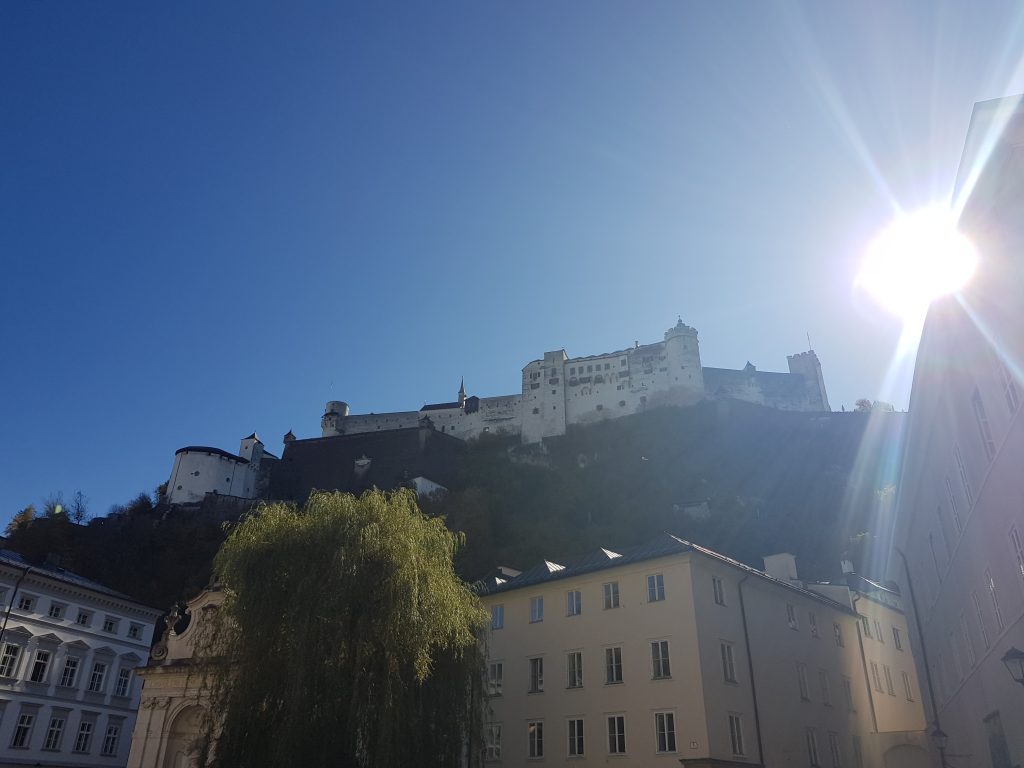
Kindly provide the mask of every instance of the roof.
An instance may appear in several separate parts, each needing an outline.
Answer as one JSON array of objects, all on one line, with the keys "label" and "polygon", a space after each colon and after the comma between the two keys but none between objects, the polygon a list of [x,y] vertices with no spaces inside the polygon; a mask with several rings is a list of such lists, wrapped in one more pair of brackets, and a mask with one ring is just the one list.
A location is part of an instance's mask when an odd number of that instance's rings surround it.
[{"label": "roof", "polygon": [[501,593],[558,580],[575,577],[594,572],[673,555],[679,555],[694,552],[761,579],[800,593],[809,598],[825,603],[846,613],[853,613],[849,607],[810,590],[771,576],[764,572],[709,549],[664,532],[650,541],[619,553],[603,548],[582,557],[569,565],[561,566],[546,560],[513,578],[505,580],[490,580],[478,591],[483,595]]},{"label": "roof", "polygon": [[218,455],[224,458],[235,461],[239,463],[248,464],[249,461],[239,456],[215,447],[205,446],[187,446],[176,450],[175,455],[187,452],[203,452]]},{"label": "roof", "polygon": [[[465,448],[465,443],[459,439],[432,429],[410,427],[405,428],[308,439],[297,439],[286,444],[281,460],[274,463],[270,471],[269,498],[303,502],[313,489],[359,493],[374,487],[384,490],[400,487],[419,475],[447,487],[453,481],[457,458]],[[365,457],[371,461],[356,473],[356,462]]]},{"label": "roof", "polygon": [[461,402],[451,402],[447,403],[425,404],[419,411],[426,411],[450,409],[458,409],[462,407]]},{"label": "roof", "polygon": [[139,604],[134,599],[127,595],[109,588],[99,583],[62,568],[44,564],[40,565],[35,565],[29,562],[19,554],[11,550],[0,549],[0,564],[5,564],[23,570],[30,567],[33,573],[51,578],[61,582]]}]

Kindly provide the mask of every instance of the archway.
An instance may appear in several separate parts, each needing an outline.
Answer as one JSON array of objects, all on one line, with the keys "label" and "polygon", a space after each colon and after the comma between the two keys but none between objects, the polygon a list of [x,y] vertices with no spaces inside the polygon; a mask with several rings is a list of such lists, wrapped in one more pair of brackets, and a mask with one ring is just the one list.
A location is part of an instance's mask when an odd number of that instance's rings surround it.
[{"label": "archway", "polygon": [[194,744],[201,733],[205,711],[203,707],[196,705],[192,705],[184,708],[178,712],[166,734],[166,741],[165,756],[163,764],[164,768],[195,768],[198,764],[198,759],[194,749]]},{"label": "archway", "polygon": [[933,765],[926,750],[918,746],[907,744],[902,744],[887,750],[884,755],[884,762],[885,768],[929,768]]}]

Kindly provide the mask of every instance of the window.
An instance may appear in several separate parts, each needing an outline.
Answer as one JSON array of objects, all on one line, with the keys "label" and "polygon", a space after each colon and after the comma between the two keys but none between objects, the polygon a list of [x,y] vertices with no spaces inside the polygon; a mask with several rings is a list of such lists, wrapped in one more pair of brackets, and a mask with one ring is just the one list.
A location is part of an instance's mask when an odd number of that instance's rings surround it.
[{"label": "window", "polygon": [[612,715],[607,718],[608,734],[608,750],[610,754],[625,754],[626,750],[626,744],[624,726],[624,715]]},{"label": "window", "polygon": [[842,630],[840,624],[834,622],[834,633],[835,643],[837,647],[844,647],[844,643],[842,634]]},{"label": "window", "polygon": [[61,675],[60,686],[67,688],[73,688],[75,684],[80,663],[80,658],[68,656],[65,661],[65,665]]},{"label": "window", "polygon": [[714,576],[712,578],[712,583],[715,604],[726,606],[723,581],[719,578]]},{"label": "window", "polygon": [[985,649],[990,648],[990,640],[978,597],[977,592],[972,592],[971,597],[972,603],[974,608],[979,629]]},{"label": "window", "polygon": [[543,657],[534,657],[529,660],[529,670],[530,674],[529,685],[529,692],[534,693],[543,691]]},{"label": "window", "polygon": [[967,620],[965,613],[961,613],[960,620],[960,625],[962,637],[965,646],[969,664],[972,668],[976,663],[976,655],[973,643],[971,637]]},{"label": "window", "polygon": [[876,691],[880,693],[883,691],[880,677],[877,665],[873,660],[870,664],[873,686]]},{"label": "window", "polygon": [[544,756],[543,731],[543,721],[532,721],[528,723],[528,757],[533,758],[539,758]]},{"label": "window", "polygon": [[604,609],[611,609],[619,607],[619,586],[618,582],[610,582],[603,585],[603,589]]},{"label": "window", "polygon": [[89,685],[88,691],[102,693],[104,685],[107,668],[107,664],[103,662],[94,663]]},{"label": "window", "polygon": [[914,698],[909,675],[907,672],[903,672],[902,677],[905,693],[906,700],[909,702],[913,702]]},{"label": "window", "polygon": [[655,679],[662,679],[671,677],[669,654],[669,645],[667,640],[655,641],[651,643],[652,671],[652,677]]},{"label": "window", "polygon": [[583,719],[568,719],[568,756],[583,756],[585,753],[584,728],[584,723]]},{"label": "window", "polygon": [[665,600],[665,591],[663,574],[647,575],[647,580],[648,602],[655,602]]},{"label": "window", "polygon": [[676,737],[675,730],[674,713],[670,712],[656,712],[655,717],[657,753],[667,753],[676,752]]},{"label": "window", "polygon": [[490,662],[488,665],[488,694],[492,696],[501,695],[503,683],[503,663],[499,661],[497,662]]},{"label": "window", "polygon": [[798,620],[795,608],[792,604],[786,603],[787,622],[789,627],[794,630],[798,630],[799,628]]},{"label": "window", "polygon": [[108,616],[104,618],[103,627],[103,631],[109,633],[116,633],[118,629],[118,620],[113,617]]},{"label": "window", "polygon": [[19,716],[12,737],[10,748],[28,748],[32,729],[35,719],[35,714],[22,712]]},{"label": "window", "polygon": [[855,709],[852,687],[852,682],[850,678],[844,676],[843,681],[844,695],[848,711],[853,712]]},{"label": "window", "polygon": [[854,759],[854,764],[855,768],[863,768],[863,756],[860,738],[859,735],[854,734],[852,737],[852,743]]},{"label": "window", "polygon": [[1002,631],[1005,626],[998,599],[998,596],[995,583],[990,570],[986,570],[984,577],[985,581],[985,585],[988,590],[992,604],[997,627],[997,631]]},{"label": "window", "polygon": [[1013,377],[1002,360],[997,360],[997,367],[1000,374],[1000,378],[1007,404],[1011,413],[1016,411],[1020,403],[1017,387]]},{"label": "window", "polygon": [[135,623],[130,623],[128,631],[128,636],[130,639],[141,640],[142,635],[143,626]]},{"label": "window", "polygon": [[872,636],[869,619],[865,616],[861,616],[861,622],[864,635],[867,639],[872,639]]},{"label": "window", "polygon": [[947,493],[947,497],[949,502],[952,516],[957,534],[962,533],[962,523],[960,518],[955,496],[954,496],[951,483],[947,475],[945,479],[945,484]]},{"label": "window", "polygon": [[44,742],[43,749],[47,751],[59,751],[61,746],[62,738],[66,719],[65,715],[61,714],[52,716],[49,724]]},{"label": "window", "polygon": [[535,623],[543,621],[544,607],[542,595],[536,597],[532,597],[530,601],[530,622]]},{"label": "window", "polygon": [[492,630],[502,629],[504,625],[504,605],[502,604],[492,606],[491,611],[491,624]]},{"label": "window", "polygon": [[1016,526],[1010,528],[1009,538],[1015,560],[1016,574],[1018,578],[1024,579],[1024,543]]},{"label": "window", "polygon": [[51,602],[48,612],[48,617],[55,619],[62,619],[65,613],[66,605],[54,602]]},{"label": "window", "polygon": [[808,756],[810,765],[816,767],[821,766],[818,750],[817,732],[815,728],[806,728],[806,740]]},{"label": "window", "polygon": [[831,699],[829,678],[827,670],[819,669],[819,685],[822,703],[826,706],[832,706]]},{"label": "window", "polygon": [[990,462],[995,455],[996,448],[991,429],[981,396],[979,391],[976,387],[971,398],[971,404],[974,415],[986,456]]},{"label": "window", "polygon": [[720,643],[720,650],[722,662],[724,679],[726,683],[737,683],[735,671],[734,655],[732,643],[726,642]]},{"label": "window", "polygon": [[88,611],[83,610],[79,610],[76,619],[76,624],[84,626],[90,626],[92,619],[92,613]]},{"label": "window", "polygon": [[878,619],[874,619],[875,634],[878,641],[879,642],[884,644],[884,635],[882,631],[881,625]]},{"label": "window", "polygon": [[502,728],[501,724],[487,724],[485,731],[485,759],[490,760],[496,760],[501,758],[501,736]]},{"label": "window", "polygon": [[91,722],[82,722],[79,727],[74,746],[74,752],[79,753],[88,753],[90,749],[92,732],[95,724]]},{"label": "window", "polygon": [[117,752],[121,728],[121,724],[109,724],[107,728],[101,751],[102,756],[115,756]]},{"label": "window", "polygon": [[832,768],[842,768],[838,733],[829,731],[828,735],[831,760],[831,764]]},{"label": "window", "polygon": [[894,645],[896,649],[902,651],[903,649],[902,639],[902,635],[900,629],[894,626],[892,628],[893,639]]},{"label": "window", "polygon": [[819,632],[816,620],[816,616],[814,612],[809,612],[808,617],[810,632],[812,637],[817,638],[819,637]]},{"label": "window", "polygon": [[973,502],[973,493],[968,476],[965,465],[963,461],[959,446],[956,446],[954,452],[957,465],[965,497],[967,501],[968,513]]},{"label": "window", "polygon": [[798,685],[800,698],[803,701],[810,701],[806,668],[805,664],[797,662]]},{"label": "window", "polygon": [[892,673],[890,667],[887,665],[883,665],[883,671],[885,678],[887,693],[891,696],[895,696]]},{"label": "window", "polygon": [[35,604],[35,598],[27,595],[22,595],[18,601],[18,609],[24,611],[32,611]]},{"label": "window", "polygon": [[743,756],[745,751],[742,724],[742,720],[740,714],[730,713],[729,718],[730,737],[732,752],[734,756]]},{"label": "window", "polygon": [[573,590],[568,592],[567,593],[567,616],[573,616],[580,615],[582,606],[581,599],[581,592],[577,590]]},{"label": "window", "polygon": [[582,651],[574,651],[567,654],[567,688],[579,688],[583,686],[583,676]]},{"label": "window", "polygon": [[36,651],[35,657],[29,678],[30,681],[36,683],[42,683],[46,682],[46,675],[51,658],[51,651],[40,649]]},{"label": "window", "polygon": [[2,655],[0,658],[0,677],[13,677],[16,670],[16,666],[21,650],[20,646],[14,645],[9,643],[4,646]]},{"label": "window", "polygon": [[606,684],[619,683],[623,682],[622,651],[622,647],[613,647],[611,648],[606,648]]}]

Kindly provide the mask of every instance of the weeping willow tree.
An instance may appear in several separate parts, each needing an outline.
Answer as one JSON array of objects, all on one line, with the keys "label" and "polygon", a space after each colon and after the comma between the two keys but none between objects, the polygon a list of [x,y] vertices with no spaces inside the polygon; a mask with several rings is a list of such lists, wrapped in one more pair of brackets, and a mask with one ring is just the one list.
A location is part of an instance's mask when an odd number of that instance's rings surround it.
[{"label": "weeping willow tree", "polygon": [[210,659],[208,683],[211,717],[203,743],[216,745],[200,761],[213,768],[352,766],[456,766],[465,757],[477,762],[484,699],[481,684],[483,662],[478,642],[486,615],[467,585],[454,574],[453,559],[463,539],[420,511],[411,490],[387,493],[371,491],[358,498],[341,493],[314,493],[302,509],[284,503],[265,506],[234,529],[215,559],[215,574],[226,587],[226,603],[207,625],[203,653]]}]

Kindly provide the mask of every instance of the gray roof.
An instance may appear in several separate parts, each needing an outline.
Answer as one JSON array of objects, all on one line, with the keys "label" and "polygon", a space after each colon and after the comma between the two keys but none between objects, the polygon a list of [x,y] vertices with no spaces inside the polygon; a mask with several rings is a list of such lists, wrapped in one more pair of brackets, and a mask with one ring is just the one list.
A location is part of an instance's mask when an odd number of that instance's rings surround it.
[{"label": "gray roof", "polygon": [[0,564],[5,564],[23,570],[30,567],[33,573],[43,575],[65,583],[138,604],[134,599],[127,595],[109,588],[99,583],[62,568],[44,564],[40,565],[35,565],[27,561],[19,554],[11,550],[0,549]]},{"label": "gray roof", "polygon": [[848,613],[853,613],[849,607],[808,589],[776,578],[764,572],[709,549],[664,532],[646,543],[624,550],[621,554],[602,548],[564,566],[546,560],[508,580],[490,579],[477,591],[482,595],[495,594],[618,567],[623,565],[691,552],[695,552],[762,579],[794,591]]}]

